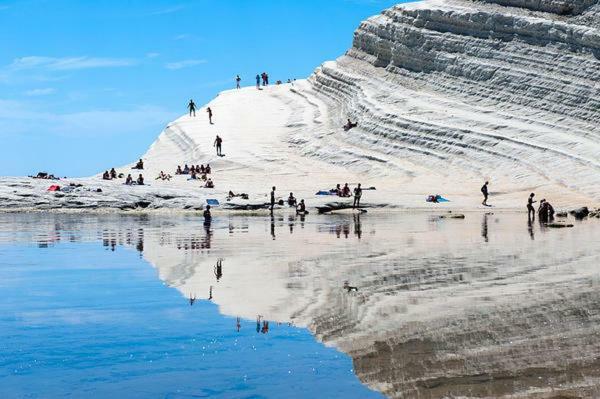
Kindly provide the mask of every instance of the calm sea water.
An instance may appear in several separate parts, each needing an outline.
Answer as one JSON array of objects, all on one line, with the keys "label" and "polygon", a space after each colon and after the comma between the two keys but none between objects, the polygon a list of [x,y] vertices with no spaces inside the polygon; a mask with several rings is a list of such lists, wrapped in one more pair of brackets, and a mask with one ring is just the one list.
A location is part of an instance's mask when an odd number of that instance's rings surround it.
[{"label": "calm sea water", "polygon": [[[529,225],[523,214],[472,214],[464,220],[440,219],[431,214],[397,215],[282,216],[270,217],[217,216],[210,227],[194,216],[102,216],[37,214],[25,215],[0,214],[0,398],[114,397],[141,398],[223,397],[227,398],[384,397],[378,390],[388,395],[439,397],[469,393],[475,396],[515,392],[524,387],[553,388],[557,375],[508,387],[477,381],[478,390],[468,382],[468,374],[480,376],[513,355],[491,348],[489,331],[496,333],[495,342],[512,343],[521,338],[520,351],[532,354],[528,362],[534,365],[543,333],[534,334],[535,324],[524,329],[518,315],[540,306],[526,306],[527,300],[551,303],[557,297],[592,290],[597,286],[598,230],[591,221],[576,225],[574,229],[549,230],[535,223]],[[557,349],[539,360],[539,364],[569,366],[564,353]],[[549,323],[557,334],[575,329],[573,321],[556,317]],[[484,348],[487,357],[457,366],[456,358],[468,357]],[[588,319],[577,335],[592,336],[600,324]],[[590,303],[571,301],[568,309],[554,308],[568,315]],[[521,306],[507,317],[492,321],[487,315],[506,311]],[[440,376],[460,375],[460,384],[439,382]],[[414,347],[415,335],[434,345]],[[585,343],[570,339],[569,354]],[[510,367],[517,371],[523,366],[514,359]],[[479,332],[466,340],[464,330]],[[454,361],[443,363],[450,352]],[[435,384],[421,382],[435,377]]]},{"label": "calm sea water", "polygon": [[[193,218],[91,217],[80,216],[2,215],[0,221],[0,398],[112,397],[147,398],[225,397],[229,398],[332,397],[340,395],[357,398],[382,397],[360,383],[354,374],[350,357],[316,341],[307,329],[262,318],[257,329],[257,320],[222,315],[217,305],[207,298],[199,298],[193,302],[159,278],[156,271],[143,257],[144,250],[160,241],[160,236],[175,229],[182,242],[207,246],[190,238],[204,227]],[[229,226],[220,225],[216,220],[213,234],[229,239]],[[196,251],[183,244],[180,251],[184,255]],[[265,321],[269,323],[267,332],[263,329]],[[263,220],[255,220],[262,228]],[[263,239],[272,240],[268,234]]]}]

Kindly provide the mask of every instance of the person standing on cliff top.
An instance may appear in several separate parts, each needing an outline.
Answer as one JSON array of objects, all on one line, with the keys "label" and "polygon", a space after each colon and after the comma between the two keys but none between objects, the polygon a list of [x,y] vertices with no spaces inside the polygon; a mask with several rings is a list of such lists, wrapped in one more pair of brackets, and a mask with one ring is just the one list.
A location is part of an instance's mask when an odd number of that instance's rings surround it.
[{"label": "person standing on cliff top", "polygon": [[484,197],[484,199],[482,203],[482,205],[487,206],[491,206],[487,204],[488,196],[489,196],[488,187],[489,182],[487,180],[481,188],[481,191]]},{"label": "person standing on cliff top", "polygon": [[238,89],[242,88],[240,86],[241,79],[239,75],[237,75],[235,81],[236,79],[236,88]]},{"label": "person standing on cliff top", "polygon": [[209,121],[210,124],[213,124],[212,119],[213,114],[211,108],[209,107],[208,106],[206,112],[208,113]]},{"label": "person standing on cliff top", "polygon": [[217,135],[214,142],[213,146],[216,147],[216,151],[218,156],[222,156],[222,138],[218,135]]},{"label": "person standing on cliff top", "polygon": [[191,117],[193,113],[194,118],[196,116],[195,112],[196,110],[196,106],[192,99],[191,99],[188,105],[189,113],[190,117]]}]

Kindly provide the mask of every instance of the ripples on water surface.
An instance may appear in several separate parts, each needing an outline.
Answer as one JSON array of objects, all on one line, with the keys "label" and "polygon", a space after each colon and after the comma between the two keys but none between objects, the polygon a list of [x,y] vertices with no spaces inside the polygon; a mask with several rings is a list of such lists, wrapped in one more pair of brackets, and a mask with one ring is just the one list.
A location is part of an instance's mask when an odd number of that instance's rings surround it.
[{"label": "ripples on water surface", "polygon": [[555,394],[597,396],[600,373],[600,296],[598,292],[600,225],[593,221],[578,223],[573,229],[551,230],[528,224],[523,214],[473,214],[462,220],[440,220],[430,214],[354,215],[296,217],[217,217],[209,228],[192,216],[160,216],[0,215],[0,392],[2,397],[314,397],[380,397],[379,391],[390,397],[500,396],[505,395],[551,397]]}]

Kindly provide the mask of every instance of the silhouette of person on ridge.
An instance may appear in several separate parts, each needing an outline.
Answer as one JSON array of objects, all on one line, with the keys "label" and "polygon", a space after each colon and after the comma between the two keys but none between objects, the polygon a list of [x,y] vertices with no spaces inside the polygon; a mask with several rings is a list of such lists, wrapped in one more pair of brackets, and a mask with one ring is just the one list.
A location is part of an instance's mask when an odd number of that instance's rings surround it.
[{"label": "silhouette of person on ridge", "polygon": [[196,114],[196,106],[192,99],[191,99],[188,105],[189,113],[190,117],[192,117],[192,114],[195,118]]}]

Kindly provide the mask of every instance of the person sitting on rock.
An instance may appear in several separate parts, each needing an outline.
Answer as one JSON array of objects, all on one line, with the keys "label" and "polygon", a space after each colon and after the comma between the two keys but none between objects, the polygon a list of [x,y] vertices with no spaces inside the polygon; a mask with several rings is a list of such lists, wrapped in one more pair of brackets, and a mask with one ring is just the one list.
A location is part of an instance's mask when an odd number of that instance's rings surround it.
[{"label": "person sitting on rock", "polygon": [[115,169],[113,168],[111,168],[110,173],[110,178],[112,179],[116,179],[117,177],[117,173]]},{"label": "person sitting on rock", "polygon": [[163,181],[167,180],[167,181],[171,179],[171,176],[166,174],[162,171],[161,170],[156,180],[163,180]]},{"label": "person sitting on rock", "polygon": [[298,205],[296,210],[298,214],[299,213],[306,213],[306,208],[305,203],[303,198]]},{"label": "person sitting on rock", "polygon": [[183,170],[183,174],[187,174],[186,175],[190,173],[190,169],[188,165],[186,163]]},{"label": "person sitting on rock", "polygon": [[352,123],[350,119],[347,119],[347,122],[343,127],[344,130],[347,131],[357,126],[357,123]]},{"label": "person sitting on rock", "polygon": [[207,164],[205,168],[205,173],[207,174],[211,174],[211,168],[209,164]]},{"label": "person sitting on rock", "polygon": [[203,174],[205,173],[205,168],[203,164],[201,164],[200,167],[200,173]]},{"label": "person sitting on rock", "polygon": [[292,192],[291,191],[287,200],[289,206],[291,207],[295,207],[297,205],[297,201]]},{"label": "person sitting on rock", "polygon": [[139,174],[139,175],[136,182],[138,186],[139,185],[144,185],[144,179],[142,175],[143,174]]},{"label": "person sitting on rock", "polygon": [[546,223],[551,222],[554,218],[554,209],[550,203],[544,199],[543,198],[540,202],[540,206],[538,209],[538,220],[542,223]]},{"label": "person sitting on rock", "polygon": [[128,174],[126,178],[125,184],[128,185],[132,185],[133,183],[133,179],[131,175],[132,174]]},{"label": "person sitting on rock", "polygon": [[206,183],[205,186],[205,188],[214,188],[214,184],[212,180],[209,178]]},{"label": "person sitting on rock", "polygon": [[195,168],[193,167],[190,171],[190,179],[195,179],[193,180],[197,179],[197,176]]},{"label": "person sitting on rock", "polygon": [[183,172],[180,165],[179,166],[178,164],[177,169],[175,173],[176,175],[180,175],[184,173]]},{"label": "person sitting on rock", "polygon": [[144,164],[142,159],[139,159],[139,160],[136,164],[132,169],[137,169],[141,170],[144,169]]},{"label": "person sitting on rock", "polygon": [[337,183],[336,188],[330,190],[330,193],[340,196],[341,196],[342,190],[339,183],[338,185]]},{"label": "person sitting on rock", "polygon": [[540,200],[540,205],[538,209],[538,213],[539,221],[542,223],[546,223],[551,222],[554,218],[554,209],[551,204],[544,199]]},{"label": "person sitting on rock", "polygon": [[105,171],[102,176],[102,179],[105,180],[111,180],[111,179],[110,175],[108,171]]},{"label": "person sitting on rock", "polygon": [[342,190],[342,197],[350,197],[351,195],[351,191],[347,183],[346,182]]}]

